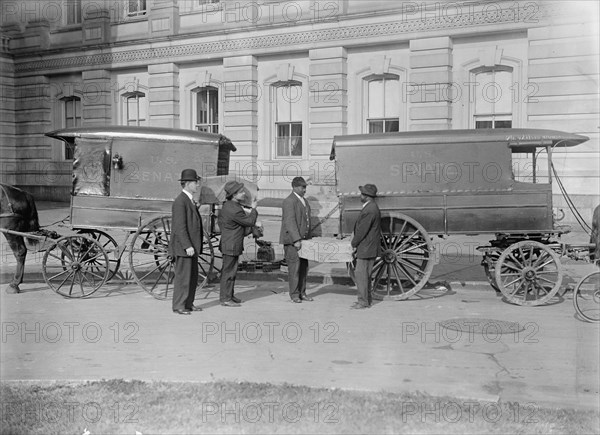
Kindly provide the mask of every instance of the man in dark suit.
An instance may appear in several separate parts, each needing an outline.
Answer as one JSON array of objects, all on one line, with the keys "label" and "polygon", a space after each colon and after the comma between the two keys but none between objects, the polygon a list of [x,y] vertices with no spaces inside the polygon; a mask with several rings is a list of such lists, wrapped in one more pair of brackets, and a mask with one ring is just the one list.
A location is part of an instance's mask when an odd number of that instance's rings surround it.
[{"label": "man in dark suit", "polygon": [[356,251],[357,258],[355,272],[355,280],[358,291],[358,301],[353,304],[351,308],[356,309],[362,309],[367,308],[372,304],[371,285],[371,274],[375,260],[380,254],[381,245],[380,236],[381,229],[380,224],[381,217],[379,208],[374,200],[377,194],[377,187],[372,184],[367,184],[359,187],[361,194],[362,209],[354,227],[354,234],[351,244]]},{"label": "man in dark suit", "polygon": [[303,301],[313,301],[312,297],[306,295],[306,280],[308,272],[308,260],[299,257],[298,253],[302,244],[302,240],[310,239],[310,223],[311,211],[308,202],[304,197],[307,184],[303,177],[295,177],[292,181],[292,188],[293,192],[283,201],[282,210],[282,223],[279,243],[284,245],[284,254],[288,269],[288,276],[289,292],[292,302],[299,303]]},{"label": "man in dark suit", "polygon": [[202,252],[203,234],[201,218],[193,196],[197,192],[200,178],[194,169],[186,169],[182,171],[180,180],[182,191],[172,204],[172,232],[169,244],[169,253],[174,258],[175,266],[174,287],[172,305],[173,313],[188,315],[193,311],[201,311],[202,308],[193,306],[198,279],[198,257]]},{"label": "man in dark suit", "polygon": [[240,306],[241,300],[234,296],[234,288],[236,277],[239,257],[243,251],[243,243],[244,237],[250,234],[252,229],[256,222],[258,214],[256,209],[257,203],[257,198],[253,199],[250,213],[246,214],[241,204],[245,197],[244,184],[236,181],[230,181],[225,185],[226,201],[219,213],[218,221],[221,232],[221,236],[219,248],[223,255],[223,261],[220,285],[220,299],[221,305],[229,307],[235,307]]}]

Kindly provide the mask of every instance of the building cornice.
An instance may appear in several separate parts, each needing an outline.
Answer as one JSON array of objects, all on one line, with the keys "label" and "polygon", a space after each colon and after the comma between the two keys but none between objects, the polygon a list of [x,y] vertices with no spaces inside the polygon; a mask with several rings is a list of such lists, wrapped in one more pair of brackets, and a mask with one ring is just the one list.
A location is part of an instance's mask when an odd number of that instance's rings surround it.
[{"label": "building cornice", "polygon": [[[290,32],[290,28],[276,29],[279,33],[263,35],[236,37],[231,33],[224,35],[213,36],[210,41],[186,43],[180,38],[158,42],[152,40],[137,44],[135,48],[116,47],[111,45],[88,47],[87,53],[70,56],[52,54],[45,51],[39,51],[27,58],[15,59],[15,73],[20,73],[95,68],[116,68],[138,63],[172,62],[204,59],[208,57],[229,56],[249,52],[255,54],[283,48],[294,51],[304,47],[326,46],[332,43],[343,42],[345,46],[353,46],[394,41],[394,37],[401,37],[408,40],[413,34],[423,38],[444,35],[479,33],[484,29],[486,33],[521,30],[542,25],[551,14],[549,8],[540,6],[533,21],[530,14],[517,3],[502,3],[501,12],[491,16],[490,10],[475,10],[468,13],[453,16],[453,19],[433,16],[419,19],[408,20],[404,17],[390,21],[357,25],[334,23],[326,24],[324,28]],[[28,60],[35,56],[36,60]]]}]

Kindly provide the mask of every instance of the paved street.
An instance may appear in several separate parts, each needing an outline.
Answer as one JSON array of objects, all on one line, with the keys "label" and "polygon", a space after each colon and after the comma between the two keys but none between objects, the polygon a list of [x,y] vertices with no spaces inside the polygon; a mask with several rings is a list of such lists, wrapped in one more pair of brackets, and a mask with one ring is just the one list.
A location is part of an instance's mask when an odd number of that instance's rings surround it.
[{"label": "paved street", "polygon": [[[135,285],[122,282],[109,283],[87,300],[66,300],[48,290],[39,272],[41,256],[32,255],[27,265],[28,271],[22,294],[5,294],[4,288],[13,266],[3,240],[1,309],[2,325],[1,380],[84,380],[110,378],[195,381],[230,380],[300,384],[309,386],[395,392],[414,391],[472,399],[530,402],[535,406],[573,407],[599,409],[599,325],[582,322],[576,318],[570,292],[541,308],[507,305],[487,284],[477,256],[472,258],[466,250],[454,256],[448,246],[469,246],[461,239],[445,241],[446,255],[435,269],[429,285],[412,301],[380,302],[368,310],[355,311],[348,308],[356,300],[356,289],[344,281],[343,265],[312,265],[309,293],[316,301],[297,304],[290,303],[284,274],[254,279],[246,273],[236,285],[236,293],[244,302],[241,308],[221,307],[218,302],[218,287],[210,286],[199,293],[196,303],[205,309],[188,317],[173,315],[169,302],[155,300]],[[564,283],[573,282],[592,266],[566,261],[567,275]],[[65,210],[47,206],[40,212],[42,225],[50,223]],[[277,240],[267,231],[266,240]],[[275,225],[265,224],[272,232]]]}]

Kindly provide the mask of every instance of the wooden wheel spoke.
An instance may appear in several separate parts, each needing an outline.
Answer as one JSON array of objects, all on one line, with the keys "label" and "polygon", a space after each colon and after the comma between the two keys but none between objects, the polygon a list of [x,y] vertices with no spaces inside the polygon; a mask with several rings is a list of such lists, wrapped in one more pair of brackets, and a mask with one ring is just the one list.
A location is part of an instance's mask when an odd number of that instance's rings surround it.
[{"label": "wooden wheel spoke", "polygon": [[416,271],[421,272],[423,272],[422,271],[421,267],[418,266],[404,258],[398,258],[398,263],[408,267]]},{"label": "wooden wheel spoke", "polygon": [[[402,265],[398,263],[396,264],[399,269],[409,280],[415,287],[417,284],[417,282],[413,279],[413,275]],[[416,274],[417,277],[420,274]]]},{"label": "wooden wheel spoke", "polygon": [[404,290],[404,286],[403,288],[402,282],[398,273],[398,271],[396,265],[394,265],[393,270],[397,280],[399,288],[401,293],[405,293]]},{"label": "wooden wheel spoke", "polygon": [[[509,256],[514,263],[519,266],[518,269],[517,269],[516,265],[514,268],[517,270],[521,270],[526,266],[514,256],[511,251]],[[509,264],[506,264],[506,266],[511,267]]]}]

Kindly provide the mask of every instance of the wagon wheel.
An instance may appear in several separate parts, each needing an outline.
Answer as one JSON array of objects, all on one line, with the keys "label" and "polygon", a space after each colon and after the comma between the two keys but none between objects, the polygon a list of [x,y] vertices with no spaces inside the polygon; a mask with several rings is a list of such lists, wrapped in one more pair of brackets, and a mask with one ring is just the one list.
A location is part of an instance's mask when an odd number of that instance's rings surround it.
[{"label": "wagon wheel", "polygon": [[[392,213],[381,218],[381,256],[376,258],[371,275],[372,295],[374,299],[387,300],[401,300],[406,299],[415,294],[427,283],[433,269],[434,263],[433,255],[434,249],[430,238],[424,228],[415,220],[405,215],[398,213]],[[349,267],[354,269],[355,261]],[[353,276],[353,269],[349,274]]]},{"label": "wagon wheel", "polygon": [[497,262],[495,270],[496,282],[504,296],[509,302],[519,305],[536,306],[548,302],[558,291],[562,282],[563,274],[559,256],[547,246],[539,242],[533,241],[521,241],[511,245],[503,251]]},{"label": "wagon wheel", "polygon": [[596,271],[586,275],[580,280],[575,288],[573,298],[574,307],[581,318],[589,322],[600,322],[600,271]]},{"label": "wagon wheel", "polygon": [[495,269],[496,264],[501,254],[502,249],[498,248],[494,248],[487,251],[483,254],[483,258],[481,263],[484,269],[484,271],[489,283],[496,292],[500,292],[500,288],[498,286],[496,282]]},{"label": "wagon wheel", "polygon": [[81,298],[90,296],[107,281],[110,274],[110,266],[107,253],[98,241],[82,235],[66,236],[59,239],[45,251],[42,262],[42,270],[44,278],[48,286],[57,293],[67,298]]},{"label": "wagon wheel", "polygon": [[79,229],[77,232],[95,240],[100,244],[107,253],[109,257],[109,275],[107,281],[110,281],[118,271],[120,266],[121,258],[118,245],[114,238],[105,232],[93,229]]},{"label": "wagon wheel", "polygon": [[[154,297],[162,300],[172,297],[174,273],[174,265],[168,252],[168,248],[171,232],[171,215],[164,215],[153,219],[139,228],[132,239],[129,256],[130,268],[136,282],[146,291]],[[208,280],[212,255],[210,248],[209,253],[199,258],[199,273],[198,288],[204,287]]]},{"label": "wagon wheel", "polygon": [[[203,240],[203,250],[199,257],[199,270],[202,276],[206,276],[206,282],[216,281],[220,277],[222,266],[222,255],[219,249],[220,236],[216,234],[209,235],[205,232]],[[203,285],[199,287],[205,287]]]}]

